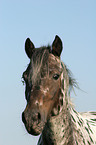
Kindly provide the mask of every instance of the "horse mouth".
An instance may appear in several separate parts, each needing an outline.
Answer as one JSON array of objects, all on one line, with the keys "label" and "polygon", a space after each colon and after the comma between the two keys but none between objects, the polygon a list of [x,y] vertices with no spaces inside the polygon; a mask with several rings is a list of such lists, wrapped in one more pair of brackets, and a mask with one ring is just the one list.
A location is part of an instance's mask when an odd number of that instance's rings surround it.
[{"label": "horse mouth", "polygon": [[41,129],[38,128],[28,127],[25,125],[27,132],[32,135],[37,136],[42,132]]},{"label": "horse mouth", "polygon": [[43,128],[43,126],[41,124],[35,125],[24,124],[26,129],[28,133],[32,135],[37,136],[42,132]]},{"label": "horse mouth", "polygon": [[35,136],[39,135],[43,130],[45,123],[42,121],[38,122],[40,121],[36,120],[35,121],[30,118],[28,118],[28,120],[25,119],[23,113],[22,115],[22,122],[23,122],[28,133]]}]

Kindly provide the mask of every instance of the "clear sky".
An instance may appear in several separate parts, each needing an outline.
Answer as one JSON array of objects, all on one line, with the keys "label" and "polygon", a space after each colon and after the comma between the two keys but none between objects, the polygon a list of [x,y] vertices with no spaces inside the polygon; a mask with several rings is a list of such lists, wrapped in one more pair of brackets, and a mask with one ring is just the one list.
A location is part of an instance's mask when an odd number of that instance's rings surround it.
[{"label": "clear sky", "polygon": [[74,98],[75,107],[77,111],[96,111],[96,0],[57,0],[47,0],[49,1],[41,0],[15,0],[17,1],[9,0],[0,0],[0,69],[0,116],[0,145],[35,145],[37,141],[38,137],[34,137],[28,134],[25,129],[21,120],[21,114],[25,107],[26,103],[24,96],[24,87],[21,81],[22,72],[25,70],[29,60],[26,55],[24,49],[24,44],[27,37],[30,37],[36,47],[43,45],[51,44],[56,34],[59,35],[63,42],[63,48],[62,59],[71,71],[79,84],[80,88],[86,92],[75,90],[76,96],[72,93],[72,97]]}]

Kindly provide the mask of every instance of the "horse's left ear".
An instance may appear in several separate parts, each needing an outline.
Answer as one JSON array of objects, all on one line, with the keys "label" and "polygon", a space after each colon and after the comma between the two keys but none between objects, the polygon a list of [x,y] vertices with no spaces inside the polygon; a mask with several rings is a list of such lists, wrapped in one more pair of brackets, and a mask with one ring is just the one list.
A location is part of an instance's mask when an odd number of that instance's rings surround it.
[{"label": "horse's left ear", "polygon": [[61,39],[60,40],[59,36],[56,35],[55,38],[54,42],[53,40],[52,49],[52,53],[56,56],[60,57],[63,47]]}]

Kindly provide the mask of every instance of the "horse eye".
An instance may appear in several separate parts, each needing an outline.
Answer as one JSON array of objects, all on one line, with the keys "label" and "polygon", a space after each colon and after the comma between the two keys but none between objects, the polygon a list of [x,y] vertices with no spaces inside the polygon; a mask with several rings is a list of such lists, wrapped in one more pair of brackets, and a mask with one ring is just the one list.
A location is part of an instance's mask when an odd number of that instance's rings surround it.
[{"label": "horse eye", "polygon": [[22,76],[22,77],[24,80],[25,82],[27,79],[27,75],[25,71]]},{"label": "horse eye", "polygon": [[59,78],[59,74],[55,74],[53,77],[53,79],[57,80]]},{"label": "horse eye", "polygon": [[21,81],[23,84],[24,86],[25,82],[23,78],[22,77]]}]

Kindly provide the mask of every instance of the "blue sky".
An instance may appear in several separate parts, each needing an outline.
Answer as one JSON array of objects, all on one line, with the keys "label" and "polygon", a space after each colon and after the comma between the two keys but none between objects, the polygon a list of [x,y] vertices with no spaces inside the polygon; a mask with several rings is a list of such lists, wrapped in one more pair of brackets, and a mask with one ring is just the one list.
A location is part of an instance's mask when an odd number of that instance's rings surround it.
[{"label": "blue sky", "polygon": [[72,93],[72,97],[74,98],[75,107],[77,111],[89,111],[96,110],[96,48],[96,0],[62,0],[57,1],[55,0],[50,0],[46,1],[42,0],[38,1],[39,0],[15,0],[17,1],[9,0],[0,0],[0,68],[1,66],[0,75],[0,128],[0,145],[35,145],[37,141],[38,137],[33,137],[27,133],[25,129],[21,120],[21,114],[25,107],[26,103],[24,96],[24,87],[21,82],[22,72],[25,70],[29,60],[26,55],[24,49],[24,44],[27,37],[30,37],[36,47],[43,45],[51,44],[54,39],[55,35],[59,35],[63,42],[63,46],[62,59],[71,71],[79,84],[80,88],[86,92],[75,90],[76,96]]}]

